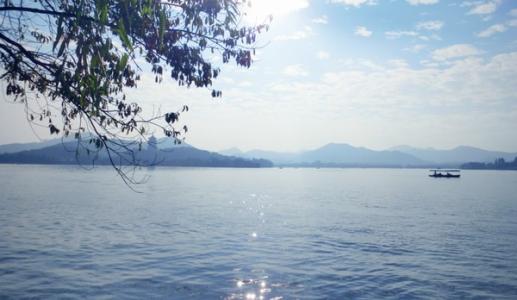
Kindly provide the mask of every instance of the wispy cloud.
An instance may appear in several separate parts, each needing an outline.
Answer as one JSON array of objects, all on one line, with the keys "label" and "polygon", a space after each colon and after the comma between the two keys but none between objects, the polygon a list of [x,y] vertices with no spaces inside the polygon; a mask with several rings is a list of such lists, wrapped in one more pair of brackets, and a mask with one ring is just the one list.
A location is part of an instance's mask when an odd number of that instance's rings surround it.
[{"label": "wispy cloud", "polygon": [[511,19],[513,20],[509,20],[506,24],[511,27],[517,27],[517,19]]},{"label": "wispy cloud", "polygon": [[400,38],[404,36],[417,36],[419,35],[418,32],[414,31],[386,31],[385,34],[386,38],[391,39],[396,39]]},{"label": "wispy cloud", "polygon": [[[275,90],[284,92],[294,99],[309,98],[319,101],[339,102],[343,105],[360,107],[381,105],[410,104],[417,106],[424,104],[433,105],[452,105],[459,102],[470,105],[474,102],[481,103],[505,101],[510,101],[514,96],[514,87],[517,83],[514,69],[517,68],[517,52],[497,55],[485,61],[481,58],[467,57],[455,61],[443,68],[411,68],[405,61],[400,59],[388,61],[383,68],[371,69],[367,68],[359,69],[349,68],[345,71],[325,73],[320,81],[301,83],[292,81],[274,84]],[[454,87],[454,97],[451,98],[451,87]]]},{"label": "wispy cloud", "polygon": [[245,9],[246,15],[245,19],[249,19],[251,21],[263,20],[272,15],[276,17],[289,14],[302,9],[308,8],[310,4],[308,0],[282,0],[281,5],[276,5],[272,8],[272,3],[269,1],[259,1],[254,1],[248,2],[250,5],[249,9]]},{"label": "wispy cloud", "polygon": [[428,46],[421,44],[417,44],[410,47],[404,48],[403,50],[415,53],[417,53],[426,48]]},{"label": "wispy cloud", "polygon": [[438,34],[434,33],[428,33],[431,32],[435,32],[440,30],[444,27],[444,22],[439,20],[431,20],[427,21],[422,21],[417,23],[414,30],[400,30],[386,31],[384,36],[388,39],[398,39],[404,37],[416,37],[423,41],[437,40],[441,40],[441,38]]},{"label": "wispy cloud", "polygon": [[507,27],[503,24],[495,24],[478,33],[477,36],[481,38],[486,38],[491,36],[497,33],[501,33],[506,31],[507,29]]},{"label": "wispy cloud", "polygon": [[347,6],[359,7],[363,5],[376,5],[378,1],[374,0],[330,0],[330,3],[334,3],[341,4]]},{"label": "wispy cloud", "polygon": [[469,44],[457,44],[448,47],[437,49],[432,52],[432,58],[436,61],[445,61],[450,59],[467,57],[472,56],[480,55],[481,51],[475,47]]},{"label": "wispy cloud", "polygon": [[387,62],[389,66],[396,69],[407,68],[409,67],[409,65],[406,60],[402,59],[392,59]]},{"label": "wispy cloud", "polygon": [[315,18],[311,20],[313,22],[311,23],[320,24],[324,24],[322,25],[328,24],[328,17],[326,15],[322,15],[322,16]]},{"label": "wispy cloud", "polygon": [[355,31],[354,34],[359,36],[368,38],[368,37],[372,36],[373,32],[367,29],[366,27],[362,26],[358,26]]},{"label": "wispy cloud", "polygon": [[330,54],[328,52],[324,51],[319,51],[316,55],[317,58],[321,60],[326,60],[330,58]]},{"label": "wispy cloud", "polygon": [[308,73],[302,65],[298,64],[294,65],[291,65],[287,66],[282,70],[282,74],[287,76],[294,77],[303,77],[308,76]]},{"label": "wispy cloud", "polygon": [[463,2],[464,7],[465,6],[470,6],[472,7],[468,13],[470,15],[474,14],[475,15],[486,15],[494,13],[497,9],[501,2],[500,0],[491,0],[493,1],[473,2],[467,1]]},{"label": "wispy cloud", "polygon": [[436,4],[440,1],[438,0],[405,0],[410,4],[415,6],[418,5],[431,5]]},{"label": "wispy cloud", "polygon": [[274,40],[279,41],[298,40],[306,39],[307,38],[313,35],[313,31],[311,27],[310,26],[306,26],[301,30],[299,30],[290,34],[284,35],[280,35],[274,38]]},{"label": "wispy cloud", "polygon": [[437,20],[433,20],[431,21],[425,21],[417,23],[416,28],[418,30],[423,30],[436,31],[441,30],[444,25],[444,22]]}]

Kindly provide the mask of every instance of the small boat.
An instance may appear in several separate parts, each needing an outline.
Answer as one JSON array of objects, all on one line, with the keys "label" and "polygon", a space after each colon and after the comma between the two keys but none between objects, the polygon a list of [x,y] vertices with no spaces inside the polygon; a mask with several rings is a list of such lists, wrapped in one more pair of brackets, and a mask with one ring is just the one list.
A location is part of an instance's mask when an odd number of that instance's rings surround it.
[{"label": "small boat", "polygon": [[439,178],[460,178],[460,170],[454,169],[434,169],[429,171],[433,173],[428,175],[430,176],[428,177]]}]

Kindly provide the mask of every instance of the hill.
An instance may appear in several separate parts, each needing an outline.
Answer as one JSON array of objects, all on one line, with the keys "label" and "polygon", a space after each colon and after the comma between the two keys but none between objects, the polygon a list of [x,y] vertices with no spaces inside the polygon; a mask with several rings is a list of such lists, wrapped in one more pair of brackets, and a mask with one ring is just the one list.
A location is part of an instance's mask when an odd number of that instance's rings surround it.
[{"label": "hill", "polygon": [[343,144],[331,143],[319,148],[312,150],[293,153],[286,153],[270,151],[253,150],[246,152],[241,152],[235,148],[219,152],[222,154],[230,154],[245,158],[261,158],[269,160],[278,165],[307,166],[305,165],[318,166],[358,166],[373,167],[377,166],[382,167],[395,167],[420,166],[428,164],[426,161],[417,158],[410,154],[403,153],[399,151],[378,151],[360,147],[355,147],[348,144]]},{"label": "hill", "polygon": [[499,158],[503,158],[506,160],[513,160],[517,155],[517,153],[512,153],[497,151],[491,151],[468,146],[459,146],[455,148],[447,150],[442,150],[430,148],[423,149],[421,148],[416,148],[408,146],[397,146],[390,149],[412,155],[426,161],[438,164],[460,164],[468,162],[492,162]]},{"label": "hill", "polygon": [[[143,165],[175,166],[194,167],[227,167],[248,168],[271,167],[272,162],[262,159],[246,159],[237,157],[227,156],[216,153],[198,149],[188,145],[178,145],[172,148],[163,149],[148,147],[140,151],[135,151],[135,157],[138,162]],[[102,165],[107,165],[111,164],[108,156],[105,150],[98,153],[98,155],[88,154],[88,150],[84,148],[77,148],[76,142],[66,142],[41,148],[11,153],[0,154],[0,163],[37,164],[76,164],[89,165],[93,164]],[[120,162],[115,158],[116,163]]]},{"label": "hill", "polygon": [[[10,144],[0,145],[0,154],[21,152],[22,151],[35,150],[60,144],[71,143],[76,140],[72,137],[52,139],[39,142],[25,143],[14,143]],[[192,147],[188,144],[183,142],[181,143],[174,143],[174,139],[170,138],[160,138],[156,144],[158,149],[164,150],[167,149],[185,147]],[[86,140],[89,137],[86,135],[82,138]]]}]

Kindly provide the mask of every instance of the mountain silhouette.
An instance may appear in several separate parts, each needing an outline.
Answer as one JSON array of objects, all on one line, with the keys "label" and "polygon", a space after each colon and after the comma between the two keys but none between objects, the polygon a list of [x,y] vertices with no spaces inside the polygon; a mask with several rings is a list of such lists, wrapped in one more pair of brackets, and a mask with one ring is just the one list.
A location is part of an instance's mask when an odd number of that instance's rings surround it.
[{"label": "mountain silhouette", "polygon": [[360,166],[411,166],[426,165],[427,162],[409,154],[398,151],[377,151],[361,147],[357,147],[347,144],[330,143],[322,147],[313,150],[291,153],[286,153],[270,151],[253,150],[246,152],[241,152],[236,149],[231,149],[219,152],[222,154],[229,154],[245,158],[261,158],[269,160],[279,165],[321,164],[325,165]]},{"label": "mountain silhouette", "polygon": [[417,148],[409,146],[397,146],[390,149],[409,154],[429,162],[440,164],[460,164],[468,162],[492,162],[499,158],[503,158],[507,160],[513,160],[517,155],[517,153],[512,153],[497,151],[491,151],[469,146],[460,146],[447,150],[442,150],[431,148]]},{"label": "mountain silhouette", "polygon": [[[123,153],[123,157],[122,161],[119,156],[113,156],[114,163],[125,165],[134,162],[143,166],[152,166],[156,165],[163,166],[206,167],[244,167],[248,168],[271,167],[273,164],[269,161],[262,159],[247,159],[231,156],[227,156],[216,153],[198,149],[186,144],[175,144],[160,143],[160,139],[155,147],[143,147],[139,151],[135,146],[132,153]],[[96,153],[95,148],[86,143],[85,147],[78,147],[77,142],[62,142],[50,146],[46,146],[36,149],[29,149],[36,147],[33,145],[26,145],[21,147],[29,150],[12,153],[6,153],[0,154],[0,163],[37,164],[62,164],[101,165],[110,165],[111,163],[106,150],[102,150]],[[159,149],[164,146],[169,148]],[[135,160],[133,160],[133,152]]]}]

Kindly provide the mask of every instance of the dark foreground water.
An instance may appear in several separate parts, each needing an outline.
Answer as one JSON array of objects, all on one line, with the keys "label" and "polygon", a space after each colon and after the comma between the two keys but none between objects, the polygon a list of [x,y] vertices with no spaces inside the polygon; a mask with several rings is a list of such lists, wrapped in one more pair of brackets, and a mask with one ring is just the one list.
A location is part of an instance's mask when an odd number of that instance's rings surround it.
[{"label": "dark foreground water", "polygon": [[73,167],[17,166],[0,165],[0,298],[205,299],[293,299],[480,298],[517,299],[517,172],[465,171],[461,179],[428,179],[426,170],[296,169],[157,169],[150,171],[151,179],[135,193],[125,187],[110,168],[101,168],[88,172]]}]

